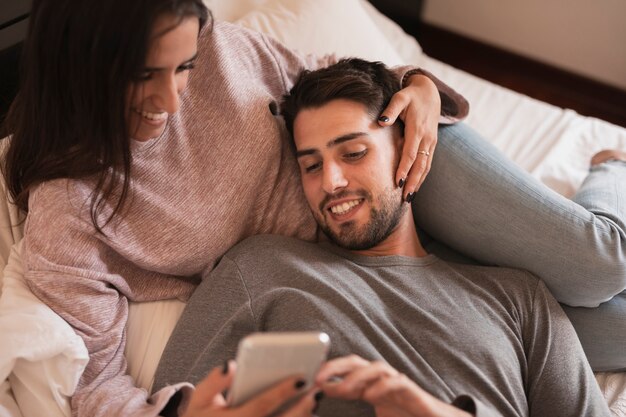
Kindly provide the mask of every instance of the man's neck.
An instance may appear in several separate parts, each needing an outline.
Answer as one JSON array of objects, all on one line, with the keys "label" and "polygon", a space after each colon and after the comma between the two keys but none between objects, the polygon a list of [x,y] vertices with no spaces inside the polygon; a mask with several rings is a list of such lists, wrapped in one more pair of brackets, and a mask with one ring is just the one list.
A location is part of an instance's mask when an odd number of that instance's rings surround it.
[{"label": "man's neck", "polygon": [[351,252],[361,255],[368,256],[387,256],[396,255],[419,258],[424,257],[428,255],[422,246],[418,238],[413,217],[411,210],[408,210],[402,217],[396,229],[384,240],[372,248],[365,250],[351,250]]}]

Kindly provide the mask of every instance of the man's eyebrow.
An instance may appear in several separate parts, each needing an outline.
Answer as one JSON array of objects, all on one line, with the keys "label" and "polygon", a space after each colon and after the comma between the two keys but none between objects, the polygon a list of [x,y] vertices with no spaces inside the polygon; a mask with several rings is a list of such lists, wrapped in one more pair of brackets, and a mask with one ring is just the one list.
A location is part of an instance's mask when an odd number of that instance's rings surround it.
[{"label": "man's eyebrow", "polygon": [[[154,72],[159,71],[165,69],[161,67],[146,67],[145,66],[144,71],[149,72]],[[196,59],[198,55],[196,51],[196,54],[190,58],[180,64],[179,66],[182,66],[188,64],[192,62]]]},{"label": "man's eyebrow", "polygon": [[[365,132],[353,132],[338,137],[328,142],[326,146],[327,148],[331,148],[345,142],[359,138],[365,136],[370,136]],[[303,156],[319,153],[319,150],[311,148],[304,149],[296,151],[296,158],[299,158]]]}]

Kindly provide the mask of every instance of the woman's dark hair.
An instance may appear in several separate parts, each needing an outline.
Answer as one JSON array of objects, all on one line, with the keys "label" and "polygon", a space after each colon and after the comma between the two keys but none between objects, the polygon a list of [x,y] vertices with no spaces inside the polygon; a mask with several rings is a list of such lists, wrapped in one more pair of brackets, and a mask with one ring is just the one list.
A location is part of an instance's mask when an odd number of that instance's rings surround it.
[{"label": "woman's dark hair", "polygon": [[364,104],[374,120],[378,118],[390,101],[392,97],[400,88],[399,81],[393,72],[380,62],[371,62],[356,58],[347,58],[339,61],[328,67],[313,71],[303,71],[298,79],[288,94],[284,96],[281,106],[281,114],[285,121],[289,133],[293,138],[293,123],[299,112],[308,108],[318,108],[335,99],[345,99]]},{"label": "woman's dark hair", "polygon": [[[7,115],[5,130],[12,135],[2,168],[10,196],[19,209],[27,213],[29,192],[40,183],[58,178],[91,179],[95,183],[90,203],[91,219],[98,233],[123,208],[129,193],[131,161],[127,98],[134,82],[142,72],[150,45],[153,26],[159,15],[170,14],[182,20],[190,16],[198,16],[201,28],[212,21],[211,15],[200,0],[33,0],[30,22],[21,60],[19,91]],[[113,212],[101,225],[97,219],[108,198],[112,200]]]}]

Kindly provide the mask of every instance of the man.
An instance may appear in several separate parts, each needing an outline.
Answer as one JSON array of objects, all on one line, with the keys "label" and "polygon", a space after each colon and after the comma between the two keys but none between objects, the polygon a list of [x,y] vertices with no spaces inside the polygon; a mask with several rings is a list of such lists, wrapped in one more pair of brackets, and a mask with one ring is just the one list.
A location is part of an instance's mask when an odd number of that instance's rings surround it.
[{"label": "man", "polygon": [[[427,253],[420,243],[410,207],[402,198],[402,189],[393,182],[403,140],[400,126],[380,128],[375,119],[395,90],[392,74],[382,64],[348,59],[326,69],[304,74],[283,102],[283,113],[288,129],[292,133],[306,198],[317,223],[331,242],[315,244],[277,236],[251,237],[228,252],[195,292],[170,341],[157,375],[156,387],[178,380],[200,381],[211,368],[234,356],[239,339],[254,331],[323,331],[331,335],[331,358],[354,353],[365,359],[346,358],[322,371],[324,378],[370,364],[366,361],[383,361],[388,377],[395,369],[409,377],[416,404],[422,399],[442,416],[463,413],[447,404],[451,402],[478,416],[533,416],[610,415],[574,331],[565,314],[541,281],[524,271],[446,263]],[[321,384],[325,393],[344,398],[329,398],[320,403],[320,416],[372,416],[372,406],[355,398],[372,402],[379,416],[385,414],[363,386],[341,391]],[[414,410],[400,407],[404,415],[427,415]]]}]

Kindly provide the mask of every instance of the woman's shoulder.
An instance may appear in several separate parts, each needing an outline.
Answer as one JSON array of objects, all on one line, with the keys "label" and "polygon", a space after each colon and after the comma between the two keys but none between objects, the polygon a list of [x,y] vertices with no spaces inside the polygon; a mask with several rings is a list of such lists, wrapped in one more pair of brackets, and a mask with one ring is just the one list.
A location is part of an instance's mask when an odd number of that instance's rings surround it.
[{"label": "woman's shoulder", "polygon": [[232,55],[237,57],[241,56],[239,48],[243,46],[259,46],[264,43],[263,37],[260,33],[228,22],[217,21],[210,27],[205,27],[201,32],[198,41],[199,52],[198,57],[201,58],[207,54],[211,55],[219,53],[221,55]]},{"label": "woman's shoulder", "polygon": [[[252,72],[264,71],[268,69],[258,67],[259,63],[270,62],[274,65],[293,65],[301,69],[304,63],[299,55],[283,45],[262,33],[233,23],[216,21],[212,28],[202,31],[198,41],[198,61],[208,61],[203,65],[207,68],[213,68],[222,64],[242,64],[244,68]],[[201,69],[201,65],[197,65],[195,69]]]},{"label": "woman's shoulder", "polygon": [[243,42],[258,42],[263,36],[258,32],[233,23],[217,20],[210,26],[204,27],[199,36],[200,40],[210,40],[220,42],[236,41]]},{"label": "woman's shoulder", "polygon": [[88,201],[93,189],[84,181],[62,178],[43,182],[34,187],[29,196],[29,217],[31,213],[41,213],[59,210],[75,212],[77,213],[80,211],[79,207],[84,205]]},{"label": "woman's shoulder", "polygon": [[68,179],[57,179],[44,182],[38,185],[29,194],[29,207],[24,230],[25,235],[37,235],[41,238],[59,238],[65,235],[75,233],[78,228],[90,234],[92,230],[90,218],[90,202],[92,189],[86,182]]}]

